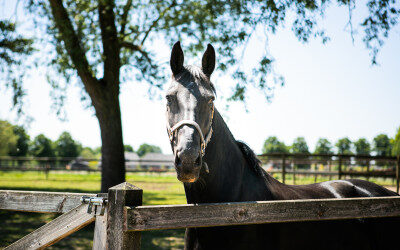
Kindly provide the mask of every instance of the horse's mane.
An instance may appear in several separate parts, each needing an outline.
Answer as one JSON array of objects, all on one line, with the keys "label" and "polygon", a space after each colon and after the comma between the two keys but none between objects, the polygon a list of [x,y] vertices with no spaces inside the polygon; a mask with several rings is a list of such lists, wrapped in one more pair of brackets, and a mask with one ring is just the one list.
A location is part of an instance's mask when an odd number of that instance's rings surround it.
[{"label": "horse's mane", "polygon": [[237,144],[244,156],[248,164],[252,169],[254,171],[258,174],[263,176],[263,172],[261,166],[261,162],[257,157],[253,150],[245,143],[241,141],[236,141]]}]

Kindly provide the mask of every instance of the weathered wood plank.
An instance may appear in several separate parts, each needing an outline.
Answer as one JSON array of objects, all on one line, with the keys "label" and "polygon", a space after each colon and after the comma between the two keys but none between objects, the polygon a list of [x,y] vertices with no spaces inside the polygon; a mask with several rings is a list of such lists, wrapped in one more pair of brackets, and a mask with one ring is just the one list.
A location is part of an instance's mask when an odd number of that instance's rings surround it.
[{"label": "weathered wood plank", "polygon": [[107,208],[105,212],[104,216],[96,215],[95,226],[93,242],[93,248],[91,249],[97,250],[101,250],[106,249],[107,229]]},{"label": "weathered wood plank", "polygon": [[53,212],[60,213],[65,213],[81,204],[80,198],[83,196],[96,196],[96,194],[74,193],[45,192],[31,191],[2,190],[0,191],[0,209],[8,210],[23,211],[32,212],[49,213]]},{"label": "weathered wood plank", "polygon": [[[93,245],[92,249],[99,250],[101,250],[106,249],[106,245],[107,221],[107,216],[108,212],[106,207],[106,209],[103,215],[99,215],[99,209],[97,209],[94,232]],[[96,196],[100,197],[108,197],[108,193],[101,193]]]},{"label": "weathered wood plank", "polygon": [[184,205],[154,206],[126,207],[127,219],[127,230],[136,231],[179,228],[219,226],[270,223],[293,222],[327,220],[361,218],[396,217],[400,217],[400,197],[381,197],[379,198],[360,198],[338,199],[302,200],[274,201],[267,201],[244,203],[239,203]]},{"label": "weathered wood plank", "polygon": [[94,214],[88,214],[87,211],[88,204],[83,204],[60,216],[48,223],[5,248],[5,250],[38,249],[43,249],[51,245],[64,238],[83,227],[89,224],[95,220]]},{"label": "weathered wood plank", "polygon": [[127,232],[126,229],[127,225],[126,224],[127,216],[125,206],[138,206],[142,205],[142,199],[143,191],[139,188],[129,183],[125,182],[113,187],[109,189],[108,198],[108,205],[106,243],[106,249],[115,250],[124,250],[128,249],[139,250],[141,242],[141,232]]}]

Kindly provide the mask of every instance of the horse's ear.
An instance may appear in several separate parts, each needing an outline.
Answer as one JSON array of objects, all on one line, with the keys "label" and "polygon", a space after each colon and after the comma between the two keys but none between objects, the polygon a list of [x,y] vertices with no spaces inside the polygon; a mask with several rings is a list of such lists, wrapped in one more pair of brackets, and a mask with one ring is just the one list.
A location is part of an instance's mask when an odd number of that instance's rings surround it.
[{"label": "horse's ear", "polygon": [[173,75],[177,75],[178,74],[182,71],[183,67],[184,60],[184,56],[180,43],[180,41],[179,41],[175,43],[172,49],[170,61],[170,65]]},{"label": "horse's ear", "polygon": [[212,45],[210,44],[208,44],[205,52],[202,59],[202,70],[209,78],[210,76],[214,70],[215,66],[215,51]]}]

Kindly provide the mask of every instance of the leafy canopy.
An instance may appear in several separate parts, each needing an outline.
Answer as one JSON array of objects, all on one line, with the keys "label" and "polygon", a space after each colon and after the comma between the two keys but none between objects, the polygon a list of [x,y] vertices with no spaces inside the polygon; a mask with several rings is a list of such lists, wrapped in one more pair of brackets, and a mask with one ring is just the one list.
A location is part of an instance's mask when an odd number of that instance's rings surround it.
[{"label": "leafy canopy", "polygon": [[393,141],[392,155],[395,156],[400,157],[400,127],[399,127],[396,135]]},{"label": "leafy canopy", "polygon": [[70,134],[69,132],[64,131],[55,142],[55,147],[56,155],[59,157],[75,157],[79,156],[82,150],[82,145],[74,140]]},{"label": "leafy canopy", "polygon": [[309,149],[306,141],[304,137],[297,137],[294,141],[291,147],[291,153],[298,153],[309,154]]},{"label": "leafy canopy", "polygon": [[359,155],[369,155],[371,152],[371,146],[367,139],[363,138],[361,138],[354,142],[355,153]]},{"label": "leafy canopy", "polygon": [[17,143],[18,138],[14,133],[12,124],[6,121],[0,120],[0,156],[6,156],[8,155],[10,151],[14,151]]},{"label": "leafy canopy", "polygon": [[339,139],[335,145],[337,149],[337,153],[340,154],[352,154],[352,143],[350,139],[346,137],[344,138]]},{"label": "leafy canopy", "polygon": [[373,144],[374,152],[379,156],[390,156],[392,152],[392,145],[391,145],[389,137],[385,134],[378,134],[373,140]]},{"label": "leafy canopy", "polygon": [[333,153],[332,148],[332,146],[328,139],[324,138],[319,138],[316,144],[316,147],[314,153],[317,154],[331,154]]},{"label": "leafy canopy", "polygon": [[136,152],[138,156],[139,155],[141,157],[148,153],[162,153],[161,148],[157,146],[144,143],[145,144],[141,144]]},{"label": "leafy canopy", "polygon": [[8,20],[0,20],[0,81],[4,82],[7,87],[13,89],[13,107],[16,108],[18,113],[22,115],[23,97],[25,94],[22,84],[23,78],[28,66],[26,63],[26,57],[32,54],[34,50],[33,45],[33,39],[23,37],[23,36],[17,33],[15,23]]},{"label": "leafy canopy", "polygon": [[26,131],[22,126],[14,125],[13,128],[13,133],[17,136],[17,140],[16,145],[9,153],[10,156],[27,156],[29,149],[30,140],[30,136],[26,133]]},{"label": "leafy canopy", "polygon": [[283,142],[279,141],[277,137],[275,136],[269,136],[264,143],[262,151],[264,154],[267,153],[287,153],[289,152],[288,148]]},{"label": "leafy canopy", "polygon": [[48,138],[42,134],[37,135],[32,142],[30,152],[31,150],[31,154],[36,157],[55,157],[55,150],[54,150],[52,141]]},{"label": "leafy canopy", "polygon": [[[74,29],[82,51],[76,50],[68,54],[62,41],[62,35],[56,27],[50,5],[59,1],[50,1],[30,0],[28,8],[34,15],[34,19],[38,25],[44,24],[48,35],[42,37],[54,47],[48,50],[49,57],[48,66],[56,71],[49,73],[49,80],[55,89],[56,105],[62,105],[65,97],[63,91],[72,78],[76,77],[75,69],[84,66],[91,75],[100,79],[104,72],[104,65],[107,59],[103,46],[108,34],[99,26],[99,3],[112,9],[115,17],[115,30],[120,48],[119,52],[121,75],[121,82],[132,80],[148,82],[150,86],[161,87],[165,81],[165,69],[167,65],[164,60],[157,60],[157,42],[165,41],[168,45],[180,39],[185,47],[185,52],[193,54],[203,50],[206,43],[213,43],[219,56],[219,71],[228,73],[238,81],[231,94],[231,100],[245,100],[247,87],[252,86],[262,91],[269,101],[272,96],[275,85],[284,83],[283,77],[276,73],[273,66],[274,58],[266,46],[262,48],[256,66],[249,71],[240,63],[246,51],[246,46],[252,37],[261,37],[267,45],[267,36],[274,33],[290,21],[293,32],[300,42],[307,42],[312,38],[319,37],[324,44],[329,38],[320,23],[328,7],[337,4],[349,10],[349,25],[353,36],[352,10],[356,7],[354,0],[328,0],[238,1],[214,1],[209,0],[195,1],[172,0],[160,1],[156,0],[136,1],[132,0],[120,1],[103,0],[97,1],[86,1],[64,0],[63,4]],[[367,10],[360,24],[364,41],[371,54],[372,62],[376,63],[377,55],[391,29],[397,24],[400,11],[396,2],[391,0],[368,0],[366,4]],[[72,64],[71,53],[86,55],[87,64],[84,60]],[[66,82],[54,81],[58,74],[64,76]],[[114,28],[110,25],[108,32]],[[84,92],[83,97],[87,97]]]}]

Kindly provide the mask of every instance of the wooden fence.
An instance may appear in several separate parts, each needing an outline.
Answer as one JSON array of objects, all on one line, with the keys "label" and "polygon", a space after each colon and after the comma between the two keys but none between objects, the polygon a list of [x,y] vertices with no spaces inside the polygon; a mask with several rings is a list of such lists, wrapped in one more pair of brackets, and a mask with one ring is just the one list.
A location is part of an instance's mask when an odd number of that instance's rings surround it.
[{"label": "wooden fence", "polygon": [[[397,192],[399,192],[400,176],[400,157],[384,156],[358,155],[346,154],[295,154],[274,153],[270,154],[263,154],[258,156],[266,167],[267,165],[267,171],[271,173],[277,173],[281,174],[282,183],[286,183],[286,179],[287,175],[292,175],[293,184],[296,184],[296,175],[314,176],[314,182],[317,182],[317,176],[329,176],[329,180],[333,177],[340,179],[347,177],[365,177],[368,181],[370,177],[381,178],[393,178],[396,182],[396,186]],[[298,169],[299,165],[317,166],[322,165],[325,170]],[[356,167],[365,169],[363,171],[355,170]],[[273,168],[268,169],[268,164],[272,165]]]},{"label": "wooden fence", "polygon": [[20,191],[0,191],[0,209],[46,213],[51,212],[64,214],[10,245],[4,249],[43,249],[62,239],[90,223],[95,222],[93,249],[140,249],[141,237],[141,231],[167,229],[198,227],[241,225],[271,223],[299,222],[364,218],[400,217],[400,197],[360,198],[305,200],[271,201],[184,205],[150,206],[142,206],[142,200],[143,190],[128,183],[123,183],[109,189],[108,194],[88,194]]}]

